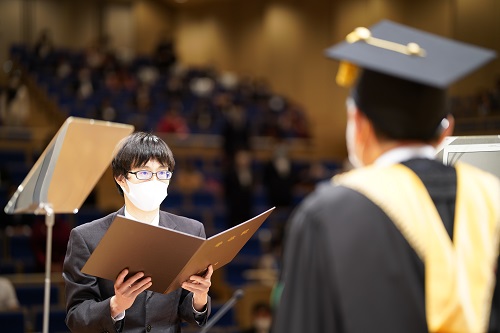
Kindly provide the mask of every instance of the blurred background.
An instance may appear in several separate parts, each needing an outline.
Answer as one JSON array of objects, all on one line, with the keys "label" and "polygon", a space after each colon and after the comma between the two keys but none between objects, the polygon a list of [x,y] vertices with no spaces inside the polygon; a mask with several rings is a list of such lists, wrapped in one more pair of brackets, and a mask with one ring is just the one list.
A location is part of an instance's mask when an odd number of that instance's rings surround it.
[{"label": "blurred background", "polygon": [[[297,204],[320,183],[345,169],[345,99],[348,92],[335,84],[337,62],[324,58],[324,49],[342,40],[356,26],[369,26],[386,19],[500,52],[500,2],[496,0],[250,0],[0,0],[0,246],[0,295],[14,295],[15,302],[0,301],[0,306],[6,304],[0,318],[7,332],[41,332],[46,229],[43,216],[4,214],[2,209],[64,120],[70,116],[90,118],[132,124],[139,130],[155,132],[171,146],[177,163],[167,197],[161,208],[204,222],[209,237],[273,206],[279,207],[232,263],[216,272],[211,290],[215,312],[240,287],[246,294],[212,331],[219,332],[264,332],[272,314],[272,289],[279,274],[282,238],[288,216]],[[500,63],[498,59],[450,87],[450,107],[457,120],[455,135],[484,135],[500,133]],[[67,332],[64,322],[64,290],[60,271],[70,229],[120,208],[122,201],[115,188],[111,173],[108,169],[79,212],[74,215],[58,215],[54,229],[50,332]]]}]

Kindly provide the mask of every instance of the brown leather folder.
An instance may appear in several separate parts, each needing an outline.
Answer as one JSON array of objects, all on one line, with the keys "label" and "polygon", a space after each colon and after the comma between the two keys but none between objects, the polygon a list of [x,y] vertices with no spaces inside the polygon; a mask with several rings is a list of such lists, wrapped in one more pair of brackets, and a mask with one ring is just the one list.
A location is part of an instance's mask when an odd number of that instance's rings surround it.
[{"label": "brown leather folder", "polygon": [[154,226],[128,219],[123,216],[118,215],[82,269],[83,273],[114,281],[118,275],[123,269],[128,268],[131,274],[141,271],[152,278],[152,285],[149,289],[153,291],[166,294],[180,287],[182,283],[195,274],[202,274],[211,263],[215,270],[232,261],[239,252],[267,218],[274,209],[274,207],[253,218],[238,225],[206,239],[159,226]]}]

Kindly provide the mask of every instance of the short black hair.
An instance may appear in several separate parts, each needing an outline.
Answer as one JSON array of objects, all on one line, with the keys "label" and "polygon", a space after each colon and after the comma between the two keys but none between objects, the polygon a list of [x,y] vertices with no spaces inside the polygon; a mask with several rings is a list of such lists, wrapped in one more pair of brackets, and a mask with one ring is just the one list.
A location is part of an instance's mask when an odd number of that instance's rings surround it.
[{"label": "short black hair", "polygon": [[446,90],[433,87],[369,70],[364,70],[360,76],[355,87],[351,90],[351,95],[357,106],[372,122],[378,134],[390,139],[403,140],[432,141],[440,135],[441,121],[449,114]]},{"label": "short black hair", "polygon": [[260,301],[258,302],[253,304],[252,309],[252,314],[254,314],[254,315],[262,312],[266,312],[271,313],[271,307],[269,303],[269,302]]},{"label": "short black hair", "polygon": [[[175,161],[171,150],[163,140],[154,134],[143,132],[135,132],[121,141],[113,158],[111,165],[114,179],[122,176],[128,179],[128,173],[131,169],[144,166],[151,160],[155,160],[162,165],[167,167],[169,171],[173,171],[175,166]],[[120,193],[123,195],[121,187],[115,182]]]}]

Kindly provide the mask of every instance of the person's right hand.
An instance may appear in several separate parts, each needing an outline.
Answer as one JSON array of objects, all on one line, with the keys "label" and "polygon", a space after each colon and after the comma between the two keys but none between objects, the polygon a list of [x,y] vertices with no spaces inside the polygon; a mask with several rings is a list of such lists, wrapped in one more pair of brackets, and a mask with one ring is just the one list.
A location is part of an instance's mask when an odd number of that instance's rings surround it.
[{"label": "person's right hand", "polygon": [[118,276],[114,284],[115,295],[110,299],[111,315],[114,318],[119,314],[130,308],[139,294],[153,285],[150,277],[144,277],[144,272],[139,272],[124,280],[129,272],[128,269],[124,269]]}]

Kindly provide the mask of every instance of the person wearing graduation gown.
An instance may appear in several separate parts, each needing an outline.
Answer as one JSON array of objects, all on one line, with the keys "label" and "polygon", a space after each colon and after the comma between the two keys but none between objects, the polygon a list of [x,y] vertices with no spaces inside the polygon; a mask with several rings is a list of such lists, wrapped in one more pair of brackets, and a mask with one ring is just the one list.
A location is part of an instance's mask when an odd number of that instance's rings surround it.
[{"label": "person wearing graduation gown", "polygon": [[445,165],[435,159],[435,146],[453,130],[453,120],[446,111],[446,86],[494,57],[494,52],[449,40],[389,21],[383,21],[369,29],[357,29],[342,43],[327,50],[327,56],[341,60],[337,82],[352,87],[347,103],[347,123],[346,136],[349,159],[356,168],[333,178],[331,182],[319,187],[295,210],[287,227],[283,267],[280,285],[282,292],[276,310],[273,333],[334,332],[445,332],[476,333],[496,330],[496,300],[492,301],[496,278],[495,271],[498,259],[500,208],[500,181],[494,176],[467,164]]}]

